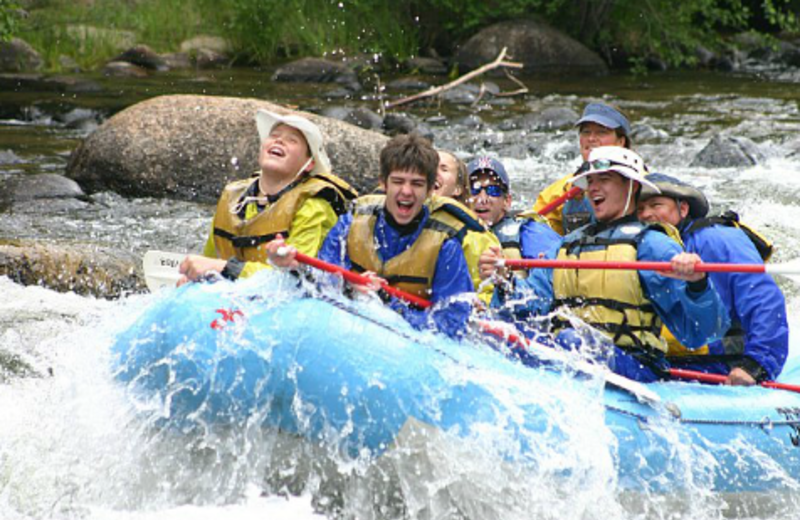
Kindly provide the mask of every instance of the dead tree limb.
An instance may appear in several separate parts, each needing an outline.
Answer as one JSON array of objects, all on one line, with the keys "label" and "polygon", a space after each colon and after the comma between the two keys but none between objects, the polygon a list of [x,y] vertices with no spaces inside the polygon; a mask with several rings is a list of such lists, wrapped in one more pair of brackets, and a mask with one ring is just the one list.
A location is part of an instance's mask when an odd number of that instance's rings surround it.
[{"label": "dead tree limb", "polygon": [[528,87],[517,78],[511,74],[507,69],[505,72],[507,78],[511,81],[518,85],[520,88],[516,90],[508,92],[500,92],[495,95],[498,97],[509,97],[524,94],[529,92]]},{"label": "dead tree limb", "polygon": [[416,94],[387,103],[385,107],[389,109],[428,97],[434,96],[453,88],[474,78],[481,75],[490,70],[500,67],[519,69],[523,68],[523,64],[518,62],[504,61],[508,47],[504,47],[498,56],[495,60],[472,71],[447,84],[438,86]]}]

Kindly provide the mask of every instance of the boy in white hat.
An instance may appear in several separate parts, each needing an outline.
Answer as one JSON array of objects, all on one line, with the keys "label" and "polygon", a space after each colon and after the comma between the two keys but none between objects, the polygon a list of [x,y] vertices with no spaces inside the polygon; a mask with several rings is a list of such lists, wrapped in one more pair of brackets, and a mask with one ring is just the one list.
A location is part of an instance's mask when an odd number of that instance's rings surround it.
[{"label": "boy in white hat", "polygon": [[264,245],[279,235],[301,252],[310,256],[316,256],[327,234],[357,194],[347,183],[330,173],[331,165],[323,146],[322,134],[317,126],[307,119],[296,115],[282,115],[261,109],[256,112],[256,121],[260,139],[259,159],[260,175],[248,179],[236,181],[225,187],[218,203],[211,231],[202,256],[190,255],[181,263],[180,270],[183,276],[178,285],[216,273],[230,279],[249,276],[254,272],[266,267],[267,254]]},{"label": "boy in white hat", "polygon": [[[513,291],[515,299],[524,299],[525,305],[515,310],[517,317],[546,314],[560,308],[567,310],[594,328],[576,327],[577,321],[564,319],[563,312],[552,317],[552,331],[560,345],[574,347],[586,345],[599,349],[601,356],[607,358],[610,368],[621,375],[640,381],[649,382],[667,375],[666,346],[660,335],[663,321],[687,347],[695,348],[724,335],[730,324],[728,314],[718,294],[705,274],[693,271],[695,264],[701,261],[699,256],[684,252],[679,244],[669,236],[664,228],[640,223],[636,215],[638,193],[643,185],[659,190],[646,179],[643,161],[636,153],[623,147],[597,147],[590,153],[586,171],[574,178],[573,183],[584,189],[597,220],[565,236],[557,249],[547,255],[562,260],[640,261],[671,261],[673,273],[587,269],[532,269],[527,279],[512,278],[513,287],[496,291],[496,303],[504,302],[507,291]],[[485,254],[481,266],[495,264],[498,259]]]}]

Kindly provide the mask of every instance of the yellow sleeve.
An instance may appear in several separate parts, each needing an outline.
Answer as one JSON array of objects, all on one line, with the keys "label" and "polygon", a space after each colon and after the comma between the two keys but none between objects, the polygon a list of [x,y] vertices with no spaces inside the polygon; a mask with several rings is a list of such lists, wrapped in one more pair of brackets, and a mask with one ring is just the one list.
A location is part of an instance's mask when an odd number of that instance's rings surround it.
[{"label": "yellow sleeve", "polygon": [[218,258],[214,241],[214,219],[212,219],[208,237],[203,249],[202,256],[210,258]]},{"label": "yellow sleeve", "polygon": [[[537,212],[562,195],[572,187],[570,182],[572,175],[570,174],[552,183],[540,192],[532,209]],[[564,235],[562,212],[563,205],[556,208],[544,216],[551,228],[561,235]]]},{"label": "yellow sleeve", "polygon": [[480,232],[472,231],[468,231],[464,237],[462,247],[464,254],[475,289],[478,293],[478,297],[488,305],[491,301],[494,288],[493,284],[487,283],[482,286],[479,271],[479,257],[491,246],[501,246],[499,239],[491,231]]},{"label": "yellow sleeve", "polygon": [[[328,201],[321,198],[310,198],[303,203],[297,211],[294,216],[286,243],[293,246],[300,252],[309,256],[316,257],[328,233],[337,222],[338,217]],[[256,262],[246,262],[239,277],[246,278],[263,269],[272,267],[267,264]]]}]

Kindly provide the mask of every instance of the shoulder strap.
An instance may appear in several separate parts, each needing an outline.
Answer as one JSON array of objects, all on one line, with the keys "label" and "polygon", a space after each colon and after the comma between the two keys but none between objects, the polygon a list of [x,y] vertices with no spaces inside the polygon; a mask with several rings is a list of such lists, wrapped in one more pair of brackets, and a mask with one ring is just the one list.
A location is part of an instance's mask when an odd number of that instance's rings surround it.
[{"label": "shoulder strap", "polygon": [[684,232],[686,234],[691,234],[701,229],[715,225],[721,225],[738,228],[743,232],[753,244],[764,262],[767,262],[771,257],[774,251],[774,245],[768,238],[749,226],[741,222],[739,215],[734,210],[729,210],[721,215],[714,217],[709,217],[695,220],[688,226]]}]

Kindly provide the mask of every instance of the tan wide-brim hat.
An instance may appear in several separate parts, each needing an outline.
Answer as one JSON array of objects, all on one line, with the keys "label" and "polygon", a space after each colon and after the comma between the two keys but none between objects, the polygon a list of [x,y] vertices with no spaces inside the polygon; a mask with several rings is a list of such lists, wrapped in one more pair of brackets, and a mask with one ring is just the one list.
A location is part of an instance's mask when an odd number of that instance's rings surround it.
[{"label": "tan wide-brim hat", "polygon": [[588,168],[577,175],[571,180],[572,184],[586,190],[588,183],[586,178],[590,175],[612,171],[650,188],[656,193],[660,193],[659,187],[646,179],[647,173],[643,159],[635,152],[627,148],[616,146],[604,146],[595,148],[591,151],[588,160],[584,165]]},{"label": "tan wide-brim hat", "polygon": [[312,174],[321,173],[331,173],[331,164],[327,154],[324,148],[322,134],[318,127],[313,123],[307,119],[301,116],[291,114],[283,115],[268,111],[264,109],[259,109],[256,114],[256,122],[261,142],[263,142],[270,134],[275,126],[279,124],[284,124],[292,127],[300,131],[304,136],[314,161],[314,166],[311,172]]}]

